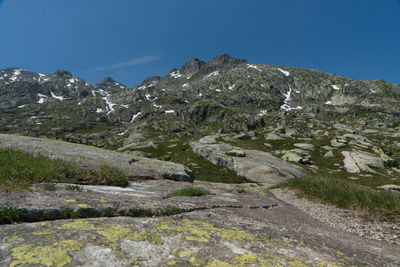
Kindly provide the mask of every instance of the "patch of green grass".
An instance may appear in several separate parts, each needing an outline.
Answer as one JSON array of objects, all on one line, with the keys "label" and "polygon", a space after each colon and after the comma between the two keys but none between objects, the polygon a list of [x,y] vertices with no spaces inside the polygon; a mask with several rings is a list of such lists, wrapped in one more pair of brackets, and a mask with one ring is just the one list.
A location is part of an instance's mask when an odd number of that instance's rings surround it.
[{"label": "patch of green grass", "polygon": [[107,166],[101,166],[99,173],[100,173],[100,178],[103,180],[104,184],[118,186],[124,187],[128,185],[128,178],[125,173],[116,168],[112,168]]},{"label": "patch of green grass", "polygon": [[209,195],[210,193],[210,191],[199,188],[184,188],[173,192],[168,195],[172,196],[198,196]]},{"label": "patch of green grass", "polygon": [[183,209],[173,206],[169,206],[160,211],[157,215],[160,216],[170,216],[183,213],[184,211]]},{"label": "patch of green grass", "polygon": [[[125,186],[127,183],[127,178],[124,173],[116,169],[104,166],[98,170],[94,170],[79,168],[59,160],[52,160],[46,157],[39,155],[32,155],[18,151],[14,151],[7,149],[0,149],[0,191],[7,192],[19,191],[24,190],[28,190],[31,185],[38,183],[54,183],[58,182],[82,184],[93,184],[108,185]],[[54,189],[50,184],[45,190]]]},{"label": "patch of green grass", "polygon": [[372,188],[341,179],[333,178],[324,178],[317,176],[309,176],[307,177],[292,179],[284,183],[281,187],[286,187],[299,190],[300,194],[308,197],[314,199],[314,198],[322,200],[325,203],[329,203],[342,208],[348,208],[361,211],[372,216],[376,216],[379,218],[383,218],[387,217],[392,218],[400,218],[400,194],[396,192],[374,190]]},{"label": "patch of green grass", "polygon": [[57,189],[56,184],[52,183],[45,183],[44,185],[44,189],[48,191],[56,191]]},{"label": "patch of green grass", "polygon": [[5,204],[4,206],[0,206],[0,224],[4,224],[17,222],[20,218],[22,212],[20,210],[13,206],[9,204]]},{"label": "patch of green grass", "polygon": [[[189,167],[194,173],[195,180],[206,181],[210,182],[231,183],[245,183],[250,182],[245,177],[239,176],[233,171],[228,169],[225,167],[217,166],[193,152],[189,145],[186,142],[190,140],[183,140],[179,142],[167,142],[157,143],[158,147],[156,148],[145,148],[139,150],[149,153],[151,153],[153,158],[161,159],[166,156],[169,156],[173,162],[179,163]],[[178,144],[174,147],[167,147],[173,144]]]},{"label": "patch of green grass", "polygon": [[82,192],[84,191],[83,187],[82,187],[78,185],[66,185],[65,188],[65,190],[69,191]]}]

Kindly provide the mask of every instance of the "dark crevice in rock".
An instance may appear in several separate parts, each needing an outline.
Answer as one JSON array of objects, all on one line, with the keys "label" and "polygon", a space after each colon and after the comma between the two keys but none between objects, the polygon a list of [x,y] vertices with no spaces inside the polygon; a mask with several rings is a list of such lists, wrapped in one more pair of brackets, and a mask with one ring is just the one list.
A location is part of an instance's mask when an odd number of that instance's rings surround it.
[{"label": "dark crevice in rock", "polygon": [[0,207],[0,224],[7,224],[28,222],[28,223],[69,219],[88,218],[111,217],[162,217],[202,210],[208,210],[225,208],[264,209],[270,209],[278,206],[277,202],[272,204],[264,205],[258,205],[250,206],[238,204],[220,205],[202,206],[191,208],[180,208],[176,206],[169,206],[162,209],[153,210],[151,209],[140,209],[119,210],[112,208],[88,208],[72,209],[68,208],[62,209],[37,209],[17,208],[10,206]]}]

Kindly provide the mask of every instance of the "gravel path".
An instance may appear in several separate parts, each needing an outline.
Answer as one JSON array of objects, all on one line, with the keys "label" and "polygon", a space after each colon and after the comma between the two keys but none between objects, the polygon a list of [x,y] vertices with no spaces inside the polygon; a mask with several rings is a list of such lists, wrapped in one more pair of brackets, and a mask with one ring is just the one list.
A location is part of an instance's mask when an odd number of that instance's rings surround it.
[{"label": "gravel path", "polygon": [[294,191],[286,189],[272,189],[271,192],[278,198],[300,209],[312,217],[321,221],[335,228],[344,230],[366,238],[384,241],[391,244],[400,245],[400,222],[373,221],[367,220],[355,211],[337,208],[332,206],[323,204],[298,197]]}]

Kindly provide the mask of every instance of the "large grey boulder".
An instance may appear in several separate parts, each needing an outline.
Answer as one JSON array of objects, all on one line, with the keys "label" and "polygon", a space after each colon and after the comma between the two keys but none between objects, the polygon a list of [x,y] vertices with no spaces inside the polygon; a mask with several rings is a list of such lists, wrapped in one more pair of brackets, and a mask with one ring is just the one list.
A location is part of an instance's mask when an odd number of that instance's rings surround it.
[{"label": "large grey boulder", "polygon": [[[212,142],[212,138],[203,138],[198,142],[191,142],[190,145],[194,152],[218,166],[224,166],[238,173],[237,174],[245,177],[252,181],[262,183],[270,186],[278,184],[288,179],[293,178],[300,177],[306,174],[305,170],[295,165],[288,163],[283,160],[273,156],[272,154],[266,152],[255,150],[242,149],[231,145],[216,142]],[[243,151],[245,157],[230,156],[228,152],[234,150]],[[210,141],[207,143],[204,141],[206,140]]]},{"label": "large grey boulder", "polygon": [[108,150],[82,145],[47,139],[37,138],[22,136],[4,134],[0,134],[0,147],[15,150],[19,150],[27,153],[38,154],[48,157],[52,159],[62,160],[75,165],[85,168],[95,169],[105,165],[117,168],[123,171],[128,177],[162,179],[167,179],[183,181],[193,181],[193,172],[183,165],[171,162],[167,162]]},{"label": "large grey boulder", "polygon": [[311,162],[311,156],[310,152],[305,150],[299,149],[294,149],[287,151],[282,157],[285,161],[290,162],[305,164],[310,164]]},{"label": "large grey boulder", "polygon": [[315,150],[315,146],[313,144],[303,143],[297,143],[293,145],[295,146],[295,147],[307,150],[313,151]]},{"label": "large grey boulder", "polygon": [[376,188],[377,190],[392,191],[396,191],[400,192],[400,185],[388,184],[386,185],[380,186]]},{"label": "large grey boulder", "polygon": [[344,166],[349,173],[359,173],[362,171],[375,173],[375,171],[370,167],[375,168],[384,168],[384,164],[382,160],[379,156],[366,152],[357,150],[353,150],[351,151],[342,151],[342,155],[345,157],[344,162]]},{"label": "large grey boulder", "polygon": [[265,135],[265,139],[268,140],[282,140],[284,139],[280,136],[274,133],[269,133]]}]

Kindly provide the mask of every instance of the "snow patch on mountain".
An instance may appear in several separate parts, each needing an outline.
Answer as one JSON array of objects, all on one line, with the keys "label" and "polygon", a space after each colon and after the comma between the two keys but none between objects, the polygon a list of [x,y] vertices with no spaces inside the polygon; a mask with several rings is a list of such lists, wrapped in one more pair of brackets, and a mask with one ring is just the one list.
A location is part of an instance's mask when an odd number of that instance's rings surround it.
[{"label": "snow patch on mountain", "polygon": [[170,72],[170,76],[176,79],[182,77],[182,76],[179,71],[175,71],[171,73]]},{"label": "snow patch on mountain", "polygon": [[60,101],[62,101],[66,99],[67,98],[65,98],[62,96],[56,96],[51,90],[51,97]]},{"label": "snow patch on mountain", "polygon": [[286,77],[290,76],[290,72],[288,71],[286,71],[280,68],[277,68],[278,70],[286,76],[288,76]]},{"label": "snow patch on mountain", "polygon": [[133,115],[130,122],[131,124],[140,114],[141,116],[141,112],[137,112],[139,113]]},{"label": "snow patch on mountain", "polygon": [[218,76],[220,74],[219,71],[215,71],[207,75],[207,78],[209,78],[213,76]]},{"label": "snow patch on mountain", "polygon": [[22,69],[16,69],[15,71],[14,69],[13,76],[10,77],[11,82],[13,82],[17,81],[20,76],[21,72],[22,74]]},{"label": "snow patch on mountain", "polygon": [[291,101],[291,97],[292,89],[290,85],[288,85],[289,87],[289,91],[285,94],[283,94],[285,97],[284,103],[280,108],[286,111],[296,110],[300,110],[303,108],[300,106],[298,106],[294,108],[290,107],[289,102]]},{"label": "snow patch on mountain", "polygon": [[260,116],[263,116],[267,114],[267,110],[261,110],[259,114],[256,115]]},{"label": "snow patch on mountain", "polygon": [[340,89],[337,85],[334,84],[330,86],[335,90],[340,90]]},{"label": "snow patch on mountain", "polygon": [[38,93],[39,99],[37,103],[42,104],[44,103],[45,99],[49,98],[45,95]]},{"label": "snow patch on mountain", "polygon": [[262,70],[256,65],[251,64],[247,64],[247,68],[251,68],[256,70],[260,72],[262,72]]}]

